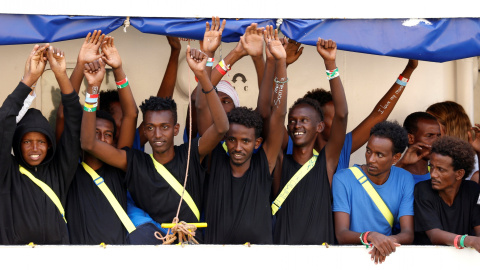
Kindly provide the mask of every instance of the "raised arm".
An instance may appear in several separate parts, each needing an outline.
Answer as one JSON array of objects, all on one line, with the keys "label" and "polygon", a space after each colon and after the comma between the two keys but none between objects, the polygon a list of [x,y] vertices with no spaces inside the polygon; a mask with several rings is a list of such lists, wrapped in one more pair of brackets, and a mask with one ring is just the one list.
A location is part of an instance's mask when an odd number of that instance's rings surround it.
[{"label": "raised arm", "polygon": [[[96,30],[92,33],[88,33],[81,47],[77,58],[77,62],[75,67],[70,77],[70,81],[72,85],[74,90],[78,93],[81,86],[82,81],[84,77],[83,72],[85,64],[98,60],[101,56],[99,50],[101,44],[105,35],[101,34],[101,30]],[[56,127],[55,132],[57,141],[59,140],[63,132],[64,128],[64,123],[63,106],[61,102],[57,111],[56,122]]]},{"label": "raised arm", "polygon": [[[213,17],[211,25],[206,21],[206,29],[203,40],[201,44],[202,49],[208,58],[213,58],[215,54],[216,49],[220,46],[221,42],[221,38],[225,25],[226,21],[224,19],[221,25],[219,17]],[[213,121],[212,116],[208,107],[206,96],[202,94],[202,85],[199,80],[199,83],[196,89],[196,95],[195,102],[197,121],[198,133],[202,136],[207,129],[212,125]],[[206,67],[205,70],[210,79],[211,75],[212,69],[211,67]],[[208,81],[215,86],[220,80],[217,82],[212,82]],[[206,91],[210,89],[204,89]]]},{"label": "raised arm", "polygon": [[[275,70],[276,78],[274,79],[275,83],[275,92],[273,98],[273,103],[271,115],[269,121],[266,125],[268,125],[268,139],[264,141],[263,147],[265,151],[268,160],[270,173],[272,173],[275,167],[278,156],[280,152],[283,139],[283,132],[285,132],[284,124],[287,111],[287,106],[288,80],[286,66],[286,53],[281,41],[278,37],[278,30],[273,31],[273,26],[268,26],[264,33],[269,52],[275,57]],[[271,80],[271,78],[265,78],[262,80]]]},{"label": "raised arm", "polygon": [[245,50],[251,57],[255,67],[257,75],[258,86],[260,89],[263,76],[264,70],[265,65],[263,57],[263,32],[264,28],[258,28],[257,23],[253,23],[247,27],[244,35],[240,37],[240,41],[242,46]]},{"label": "raised arm", "polygon": [[[480,160],[480,124],[475,124],[475,126],[471,128],[471,129],[468,133],[468,139],[470,144],[475,151],[477,156],[478,160]],[[471,179],[471,180],[477,182],[475,183],[480,184],[478,177],[473,177],[476,175],[474,174]]]},{"label": "raised arm", "polygon": [[[106,143],[96,139],[96,109],[90,109],[89,107],[97,106],[97,102],[86,102],[85,104],[82,121],[81,132],[81,145],[82,149],[110,165],[125,171],[127,167],[127,161],[126,152]],[[88,83],[87,92],[90,95],[95,95],[99,93],[99,88],[103,80],[105,73],[105,64],[101,59],[85,65],[84,73]]]},{"label": "raised arm", "polygon": [[219,98],[216,92],[216,88],[211,84],[209,75],[206,70],[207,54],[195,49],[190,49],[190,46],[187,46],[187,56],[186,58],[189,66],[194,73],[202,87],[201,94],[205,96],[208,108],[213,120],[213,124],[207,129],[199,141],[198,149],[200,158],[200,161],[211,152],[224,136],[229,129],[229,125],[227,117]]},{"label": "raised arm", "polygon": [[127,78],[123,69],[122,61],[119,53],[114,44],[114,38],[109,36],[110,37],[106,37],[101,47],[103,54],[102,58],[105,63],[112,67],[116,83],[117,82],[125,82],[122,84],[117,86],[119,94],[119,99],[123,114],[119,136],[117,144],[117,148],[120,149],[126,146],[132,147],[135,135],[138,111],[131,89],[130,83]]},{"label": "raised arm", "polygon": [[331,90],[335,111],[332,123],[330,138],[325,147],[325,151],[327,162],[327,170],[330,186],[332,182],[333,174],[335,173],[338,162],[345,138],[348,116],[348,109],[344,89],[338,71],[336,64],[336,57],[337,47],[335,42],[331,40],[324,40],[319,37],[317,44],[317,50],[318,52],[324,60],[326,70],[329,77],[329,82]]},{"label": "raised arm", "polygon": [[[45,51],[49,46],[49,44],[42,46],[35,46],[30,55],[27,61],[28,61],[23,78],[16,88],[5,100],[0,108],[0,183],[2,183],[5,178],[7,171],[10,167],[9,165],[12,159],[11,156],[13,137],[16,127],[16,117],[22,106],[25,99],[31,90],[31,87],[43,73],[46,65],[46,60],[43,55]],[[2,184],[0,187],[4,187]]]},{"label": "raised arm", "polygon": [[[351,153],[353,153],[357,150],[367,142],[370,135],[370,131],[373,126],[378,123],[386,120],[390,114],[393,110],[397,102],[400,98],[403,93],[407,83],[401,80],[397,80],[382,98],[376,105],[373,110],[368,117],[363,120],[352,132],[352,144]],[[418,66],[418,60],[414,60],[410,59],[407,65],[404,70],[400,75],[408,81],[410,79],[413,72]]]}]

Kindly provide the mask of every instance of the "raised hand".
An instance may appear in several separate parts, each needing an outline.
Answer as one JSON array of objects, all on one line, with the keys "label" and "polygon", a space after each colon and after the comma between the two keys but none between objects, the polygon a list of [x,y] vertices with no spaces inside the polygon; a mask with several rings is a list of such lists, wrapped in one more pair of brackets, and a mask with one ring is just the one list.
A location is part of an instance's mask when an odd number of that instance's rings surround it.
[{"label": "raised hand", "polygon": [[102,52],[102,58],[103,62],[107,64],[113,68],[114,69],[120,68],[122,65],[122,61],[117,49],[116,48],[114,44],[114,38],[110,36],[106,36],[101,46]]},{"label": "raised hand", "polygon": [[47,60],[45,54],[46,49],[50,46],[48,43],[42,46],[35,45],[30,53],[25,66],[24,75],[22,80],[26,85],[31,86],[35,83],[42,74],[44,72]]},{"label": "raised hand", "polygon": [[88,33],[80,50],[78,57],[78,61],[82,63],[89,63],[99,59],[101,56],[99,49],[102,44],[103,40],[105,36],[104,34],[101,34],[101,30],[96,30],[92,33],[94,34]]},{"label": "raised hand", "polygon": [[304,47],[300,47],[301,45],[301,43],[297,42],[292,39],[289,39],[287,43],[285,44],[284,45],[287,55],[286,60],[286,64],[288,65],[292,64],[296,61],[297,61],[303,52]]},{"label": "raised hand", "polygon": [[336,57],[337,47],[335,42],[331,40],[326,40],[319,38],[317,42],[317,50],[320,55],[324,60],[326,62],[331,62],[336,60]]},{"label": "raised hand", "polygon": [[211,27],[208,21],[206,23],[206,30],[204,36],[203,42],[201,42],[201,44],[202,50],[210,54],[212,57],[218,47],[220,46],[221,42],[221,38],[224,28],[225,28],[226,20],[223,20],[222,24],[220,26],[220,20],[218,16],[216,17],[212,17],[212,22]]},{"label": "raised hand", "polygon": [[190,68],[199,79],[202,76],[206,75],[205,71],[206,69],[206,64],[208,56],[206,54],[199,50],[195,49],[191,49],[189,45],[187,45],[186,57],[187,61],[188,64]]},{"label": "raised hand", "polygon": [[408,68],[415,69],[418,67],[418,60],[413,59],[409,59],[409,61],[407,65]]},{"label": "raised hand", "polygon": [[247,27],[244,35],[240,37],[240,42],[242,46],[245,50],[250,56],[255,57],[262,56],[263,54],[263,32],[264,28],[257,28],[257,24],[256,23],[252,23],[251,25]]},{"label": "raised hand", "polygon": [[468,132],[468,140],[473,149],[478,153],[480,153],[480,124],[475,124],[475,126],[470,129],[472,130]]},{"label": "raised hand", "polygon": [[64,52],[61,50],[52,46],[50,46],[47,51],[47,57],[50,64],[50,67],[56,76],[57,75],[61,73],[66,73],[66,61],[64,56]]},{"label": "raised hand", "polygon": [[431,148],[432,146],[421,142],[417,142],[409,147],[401,159],[401,162],[402,166],[415,164],[416,163],[420,160],[427,156],[431,153]]},{"label": "raised hand", "polygon": [[181,45],[180,41],[178,37],[166,36],[166,37],[171,48],[171,50],[181,50]]},{"label": "raised hand", "polygon": [[267,26],[265,31],[264,32],[264,39],[269,51],[273,56],[276,60],[285,59],[286,59],[286,53],[281,41],[280,40],[278,36],[278,30],[273,31],[273,26]]},{"label": "raised hand", "polygon": [[94,86],[98,88],[101,84],[103,80],[104,76],[106,72],[105,69],[105,65],[104,61],[101,60],[103,59],[99,59],[89,63],[84,64],[84,74],[89,86]]}]

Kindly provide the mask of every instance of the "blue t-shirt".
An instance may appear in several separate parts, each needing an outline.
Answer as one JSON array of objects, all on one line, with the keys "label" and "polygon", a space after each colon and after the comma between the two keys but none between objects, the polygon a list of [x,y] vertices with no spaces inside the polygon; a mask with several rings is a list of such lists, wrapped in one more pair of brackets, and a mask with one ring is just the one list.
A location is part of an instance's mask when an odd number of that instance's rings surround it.
[{"label": "blue t-shirt", "polygon": [[141,151],[144,151],[144,145],[141,144],[139,130],[137,127],[135,134],[134,140],[132,148],[135,149],[137,149]]},{"label": "blue t-shirt", "polygon": [[[336,172],[337,171],[339,171],[343,169],[349,168],[350,159],[352,144],[352,132],[348,132],[350,133],[347,133],[345,139],[341,152],[339,159]],[[287,150],[286,154],[292,155],[293,151],[293,142],[291,138],[289,136],[289,140],[287,146]]]},{"label": "blue t-shirt", "polygon": [[[334,174],[332,185],[333,201],[333,212],[344,212],[350,215],[350,230],[356,232],[375,231],[388,236],[392,234],[392,229],[389,224],[358,180],[350,169],[344,169]],[[394,223],[398,223],[401,216],[408,215],[414,216],[413,205],[414,199],[413,195],[414,189],[414,181],[412,175],[404,169],[392,166],[389,177],[383,185],[377,185],[368,179],[392,213],[394,217]],[[357,167],[361,170],[361,166],[355,165]]]},{"label": "blue t-shirt", "polygon": [[420,183],[418,182],[425,181],[431,179],[430,173],[428,172],[427,174],[421,175],[412,174],[413,178],[415,182],[415,184]]}]

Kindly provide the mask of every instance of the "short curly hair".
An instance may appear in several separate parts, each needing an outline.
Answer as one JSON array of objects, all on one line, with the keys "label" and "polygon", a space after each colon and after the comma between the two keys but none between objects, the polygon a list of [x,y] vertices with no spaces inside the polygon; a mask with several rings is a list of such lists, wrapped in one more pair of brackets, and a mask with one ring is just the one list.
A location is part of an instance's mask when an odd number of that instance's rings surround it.
[{"label": "short curly hair", "polygon": [[383,121],[378,123],[372,128],[370,132],[370,136],[374,136],[384,138],[391,139],[393,146],[393,154],[401,153],[405,150],[408,145],[408,136],[407,132],[403,127],[399,125],[397,121]]},{"label": "short curly hair", "polygon": [[307,92],[304,96],[304,98],[310,98],[316,100],[322,107],[325,106],[326,103],[334,101],[333,100],[333,98],[331,92],[326,90],[322,88],[317,88]]},{"label": "short curly hair", "polygon": [[117,90],[108,90],[104,91],[100,91],[99,96],[99,109],[102,110],[106,111],[112,114],[111,105],[114,102],[119,102],[119,95]]},{"label": "short curly hair", "polygon": [[308,105],[314,108],[317,113],[319,117],[319,120],[322,121],[324,120],[324,116],[323,111],[320,104],[317,100],[310,98],[298,98],[290,108],[288,114],[290,115],[293,109],[298,106],[304,104]]},{"label": "short curly hair", "polygon": [[174,100],[170,97],[162,98],[164,97],[158,97],[152,96],[148,99],[144,99],[146,100],[140,105],[140,108],[144,118],[147,111],[160,111],[167,110],[172,112],[173,120],[174,118],[174,123],[177,123],[177,106]]},{"label": "short curly hair", "polygon": [[259,138],[261,135],[263,127],[263,121],[259,113],[250,108],[242,106],[243,107],[237,107],[231,110],[227,115],[229,123],[236,123],[244,126],[248,128],[255,128],[255,138]]},{"label": "short curly hair", "polygon": [[474,168],[475,158],[475,153],[473,149],[470,144],[461,139],[455,137],[449,136],[443,136],[433,143],[431,153],[435,153],[452,158],[452,165],[455,171],[461,169],[465,170],[465,174],[463,179],[470,175]]},{"label": "short curly hair", "polygon": [[418,121],[422,119],[425,120],[431,120],[437,122],[437,119],[432,115],[428,113],[419,111],[417,112],[412,113],[405,118],[403,125],[408,134],[415,134],[418,130]]},{"label": "short curly hair", "polygon": [[104,119],[111,122],[113,126],[113,137],[116,138],[117,128],[115,122],[115,121],[110,113],[104,110],[97,110],[96,113],[96,118],[99,119]]}]

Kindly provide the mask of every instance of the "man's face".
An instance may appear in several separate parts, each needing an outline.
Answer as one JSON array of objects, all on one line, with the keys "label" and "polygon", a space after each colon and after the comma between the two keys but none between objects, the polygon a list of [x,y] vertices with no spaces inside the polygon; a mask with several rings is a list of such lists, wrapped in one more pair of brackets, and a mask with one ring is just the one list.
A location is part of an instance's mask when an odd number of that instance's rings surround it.
[{"label": "man's face", "polygon": [[218,92],[218,95],[222,105],[226,113],[228,113],[234,108],[235,108],[234,102],[233,102],[232,98],[228,95],[222,92]]},{"label": "man's face", "polygon": [[392,165],[397,162],[401,155],[401,153],[394,155],[393,152],[393,144],[390,139],[386,138],[379,137],[372,135],[367,143],[365,156],[366,160],[366,166],[368,174],[372,176],[379,176],[386,173],[390,171]]},{"label": "man's face", "polygon": [[112,122],[108,120],[100,118],[96,118],[96,138],[97,140],[105,142],[111,145],[115,144],[114,143],[114,135],[113,137],[114,131],[114,126]]},{"label": "man's face", "polygon": [[165,110],[160,111],[147,111],[144,116],[144,133],[151,146],[153,151],[157,153],[163,153],[170,149],[174,144],[174,136],[178,135],[179,129],[179,124],[174,122],[173,115],[171,111]]},{"label": "man's face", "polygon": [[117,141],[120,133],[121,125],[123,117],[123,112],[119,102],[112,102],[110,105],[110,112],[115,122],[117,129],[115,141]]},{"label": "man's face", "polygon": [[27,132],[23,137],[21,143],[21,150],[22,156],[25,162],[31,166],[38,166],[45,158],[47,154],[50,144],[47,138],[43,133],[37,132]]},{"label": "man's face", "polygon": [[226,140],[225,140],[231,163],[235,166],[240,166],[244,164],[250,160],[254,150],[258,148],[262,142],[262,138],[255,138],[255,128],[247,128],[246,126],[236,123],[230,123],[230,128],[226,135]]},{"label": "man's face", "polygon": [[288,132],[295,146],[304,146],[314,142],[318,134],[322,132],[323,124],[320,120],[318,114],[315,109],[311,106],[307,104],[300,104],[293,109],[290,113],[288,117]]},{"label": "man's face", "polygon": [[324,119],[325,127],[321,135],[325,141],[328,141],[330,137],[332,123],[335,112],[333,101],[326,103],[325,105],[321,107],[324,115]]},{"label": "man's face", "polygon": [[430,170],[432,189],[439,191],[445,191],[457,187],[460,183],[465,173],[464,169],[455,171],[453,165],[453,161],[451,157],[442,155],[437,153],[431,153],[430,164],[431,168]]},{"label": "man's face", "polygon": [[[423,119],[419,119],[417,123],[417,132],[414,134],[408,134],[409,142],[409,146],[418,142],[426,144],[431,146],[441,135],[440,127],[437,121],[435,120]],[[419,151],[430,151],[430,148],[423,148]],[[423,158],[427,160],[430,158],[430,154]],[[419,155],[422,153],[418,153]]]}]

